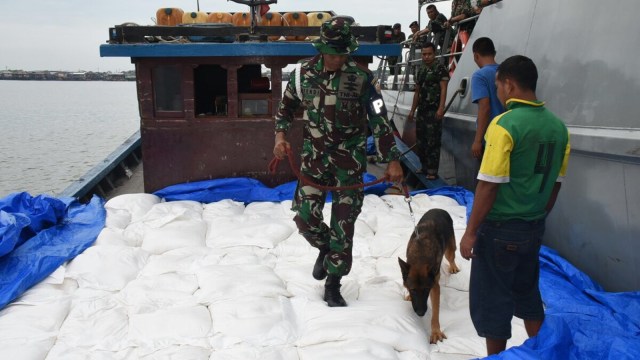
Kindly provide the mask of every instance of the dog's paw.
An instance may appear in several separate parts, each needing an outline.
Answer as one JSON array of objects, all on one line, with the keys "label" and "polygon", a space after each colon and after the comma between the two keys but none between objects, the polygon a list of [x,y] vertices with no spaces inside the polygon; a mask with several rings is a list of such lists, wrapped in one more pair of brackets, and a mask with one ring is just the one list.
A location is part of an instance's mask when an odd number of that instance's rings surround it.
[{"label": "dog's paw", "polygon": [[432,331],[432,333],[430,337],[430,342],[431,344],[435,344],[439,341],[444,341],[442,340],[447,339],[446,335],[440,330],[434,330],[436,331]]},{"label": "dog's paw", "polygon": [[449,273],[451,274],[455,274],[459,272],[460,272],[460,270],[457,265],[456,266],[455,262],[454,262],[450,264],[449,269]]}]

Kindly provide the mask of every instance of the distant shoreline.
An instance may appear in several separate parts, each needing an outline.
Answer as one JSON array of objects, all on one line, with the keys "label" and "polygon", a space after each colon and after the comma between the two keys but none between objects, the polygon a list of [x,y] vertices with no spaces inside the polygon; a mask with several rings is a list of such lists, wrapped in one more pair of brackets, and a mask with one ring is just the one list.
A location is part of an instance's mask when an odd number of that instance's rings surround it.
[{"label": "distant shoreline", "polygon": [[2,70],[0,73],[0,80],[54,81],[135,81],[135,71],[133,70],[115,73],[111,72],[93,72],[89,71],[85,72],[81,71],[77,72],[59,71],[35,71],[13,70]]}]

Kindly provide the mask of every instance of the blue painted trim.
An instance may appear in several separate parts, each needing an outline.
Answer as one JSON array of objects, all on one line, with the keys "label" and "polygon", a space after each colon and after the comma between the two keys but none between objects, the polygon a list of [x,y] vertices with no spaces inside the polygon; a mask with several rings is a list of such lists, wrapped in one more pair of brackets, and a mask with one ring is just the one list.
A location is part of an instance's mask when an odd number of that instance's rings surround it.
[{"label": "blue painted trim", "polygon": [[[100,46],[100,57],[201,57],[240,56],[313,56],[318,52],[310,43],[283,43],[270,42],[268,43],[199,43],[177,44],[166,43],[150,44],[104,44]],[[361,43],[357,51],[352,54],[358,56],[400,56],[402,47],[398,44],[365,44]]]}]

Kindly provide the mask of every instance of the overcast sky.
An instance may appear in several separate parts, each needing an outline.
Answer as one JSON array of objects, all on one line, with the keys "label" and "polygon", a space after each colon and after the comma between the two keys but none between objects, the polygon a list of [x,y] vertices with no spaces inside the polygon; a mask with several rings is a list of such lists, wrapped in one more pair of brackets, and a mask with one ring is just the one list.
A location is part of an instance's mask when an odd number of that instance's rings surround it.
[{"label": "overcast sky", "polygon": [[[2,20],[0,24],[0,31],[3,35],[0,41],[0,69],[88,71],[114,71],[133,70],[129,58],[100,58],[99,46],[108,40],[108,28],[125,22],[132,22],[142,25],[152,25],[156,10],[162,7],[178,7],[186,11],[196,11],[197,0],[2,0]],[[333,11],[338,14],[353,16],[358,23],[369,26],[373,25],[401,23],[403,32],[409,33],[408,24],[417,19],[418,0],[281,0],[271,6],[272,11]],[[249,7],[225,0],[200,0],[200,11],[246,11]],[[450,12],[450,0],[435,4],[448,18]],[[426,25],[426,10],[422,8],[422,26]]]}]

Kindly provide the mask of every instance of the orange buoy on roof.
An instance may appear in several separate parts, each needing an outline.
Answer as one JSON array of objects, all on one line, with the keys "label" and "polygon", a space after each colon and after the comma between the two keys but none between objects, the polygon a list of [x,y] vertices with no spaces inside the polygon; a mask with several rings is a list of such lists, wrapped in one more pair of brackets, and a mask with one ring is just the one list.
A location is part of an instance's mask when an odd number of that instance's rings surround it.
[{"label": "orange buoy on roof", "polygon": [[[265,26],[282,26],[282,16],[280,13],[276,12],[268,12],[262,16],[260,25]],[[269,41],[274,41],[278,40],[281,36],[269,36]]]},{"label": "orange buoy on roof", "polygon": [[203,23],[207,22],[207,19],[208,15],[204,12],[199,12],[187,12],[183,14],[182,21],[183,24],[202,23]]},{"label": "orange buoy on roof", "polygon": [[206,22],[211,23],[232,23],[232,16],[230,13],[224,12],[211,12],[208,16]]},{"label": "orange buoy on roof", "polygon": [[156,17],[157,25],[166,26],[175,26],[182,23],[182,19],[184,14],[183,10],[179,8],[159,8],[156,13]]},{"label": "orange buoy on roof", "polygon": [[[308,22],[308,26],[313,27],[311,26],[315,26],[320,27],[323,23],[331,18],[331,14],[330,14],[326,12],[311,12],[307,14]],[[314,40],[318,38],[320,36],[315,36],[311,37],[310,35],[309,40]]]},{"label": "orange buoy on roof", "polygon": [[[302,12],[289,12],[284,14],[283,19],[283,26],[308,26],[308,19],[306,13]],[[305,40],[306,36],[286,36],[286,40],[291,41],[296,40],[301,41]]]},{"label": "orange buoy on roof", "polygon": [[232,23],[236,26],[243,27],[247,27],[251,25],[251,17],[249,13],[243,12],[237,12],[232,15]]}]

